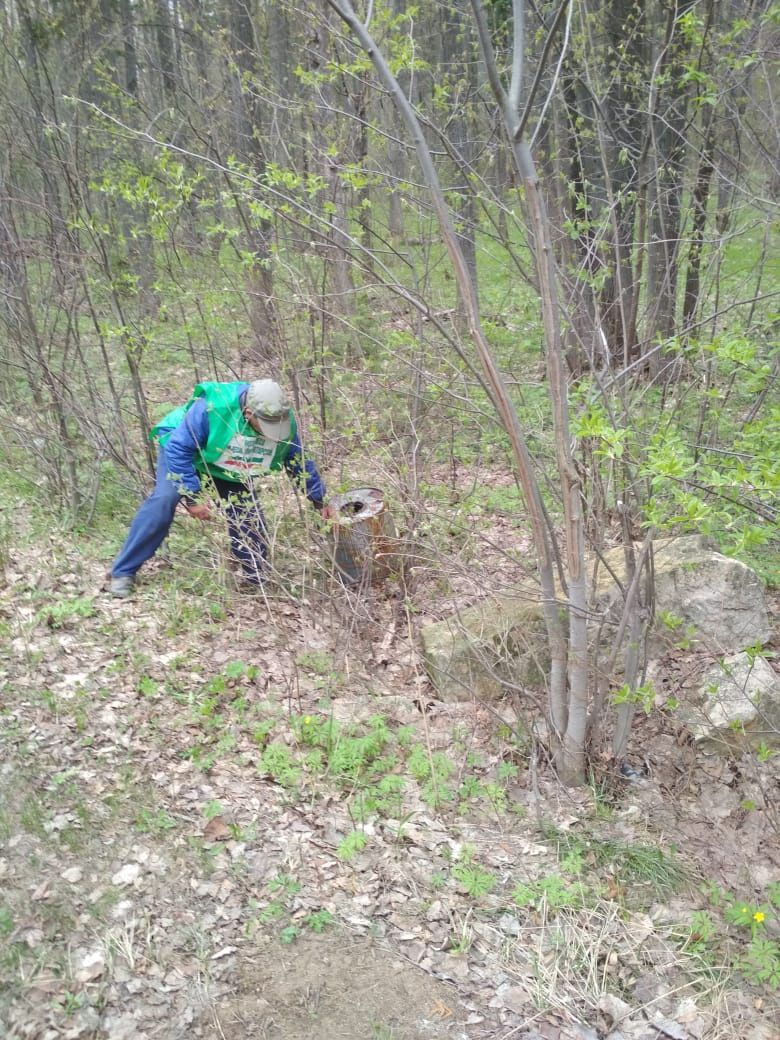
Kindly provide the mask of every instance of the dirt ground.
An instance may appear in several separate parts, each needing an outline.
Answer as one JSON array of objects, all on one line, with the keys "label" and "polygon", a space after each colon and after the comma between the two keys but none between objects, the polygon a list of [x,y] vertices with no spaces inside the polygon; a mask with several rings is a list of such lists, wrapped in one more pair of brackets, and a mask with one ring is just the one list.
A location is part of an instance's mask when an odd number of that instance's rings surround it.
[{"label": "dirt ground", "polygon": [[[377,595],[351,616],[316,594],[249,601],[226,590],[212,619],[203,601],[162,580],[165,561],[151,567],[132,602],[111,601],[104,595],[102,568],[59,544],[47,560],[18,559],[5,570],[0,610],[11,637],[0,661],[0,1021],[9,1040],[176,1040],[180,1038],[298,1040],[493,1040],[777,1040],[777,994],[682,964],[673,925],[701,906],[696,881],[706,878],[750,901],[780,877],[777,819],[779,772],[702,756],[659,714],[638,719],[631,749],[642,779],[571,791],[561,789],[541,758],[522,761],[499,809],[474,799],[434,808],[416,792],[407,792],[402,817],[368,819],[359,825],[367,842],[346,857],[343,844],[356,830],[353,801],[325,777],[290,787],[261,767],[263,720],[321,714],[324,697],[335,718],[355,724],[381,714],[390,724],[419,732],[430,753],[462,745],[461,780],[474,760],[489,778],[506,759],[499,735],[521,721],[522,706],[445,705],[435,700],[392,594]],[[683,864],[688,882],[674,893],[622,889],[620,863],[604,866],[602,882],[612,898],[551,913],[547,902],[519,910],[510,893],[556,871],[560,852],[547,836],[551,828],[559,835],[593,835],[663,850]],[[453,873],[465,849],[493,880],[483,891]]]},{"label": "dirt ground", "polygon": [[234,995],[216,1005],[215,1012],[227,1040],[248,1038],[306,1040],[315,1035],[335,1038],[392,1037],[401,1040],[416,1040],[421,1037],[452,1038],[467,1036],[469,1011],[461,1005],[456,989],[424,973],[389,950],[388,943],[357,937],[341,930],[327,934],[305,936],[299,943],[243,963]]}]

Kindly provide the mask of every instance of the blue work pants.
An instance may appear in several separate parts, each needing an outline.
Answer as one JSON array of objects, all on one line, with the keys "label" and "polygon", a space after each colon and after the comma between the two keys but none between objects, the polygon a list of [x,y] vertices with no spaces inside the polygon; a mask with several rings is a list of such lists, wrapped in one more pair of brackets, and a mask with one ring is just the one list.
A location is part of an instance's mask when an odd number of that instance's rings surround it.
[{"label": "blue work pants", "polygon": [[[112,566],[112,577],[133,576],[147,560],[153,556],[169,533],[179,499],[179,483],[169,469],[164,448],[160,448],[158,457],[155,489],[139,508],[131,524],[127,538]],[[233,556],[240,564],[245,578],[250,582],[261,583],[267,552],[265,519],[253,489],[242,484],[213,478],[213,483],[224,505]]]}]

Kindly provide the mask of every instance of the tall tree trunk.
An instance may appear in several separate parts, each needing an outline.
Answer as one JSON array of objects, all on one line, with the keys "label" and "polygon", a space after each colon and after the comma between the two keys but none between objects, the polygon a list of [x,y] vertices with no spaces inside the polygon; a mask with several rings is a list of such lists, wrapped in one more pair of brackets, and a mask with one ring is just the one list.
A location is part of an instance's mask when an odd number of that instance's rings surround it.
[{"label": "tall tree trunk", "polygon": [[[649,311],[645,340],[649,345],[671,338],[676,333],[677,301],[684,164],[688,90],[679,86],[683,80],[685,47],[677,30],[677,21],[693,6],[694,0],[682,0],[666,8],[666,33],[662,51],[657,60],[658,102],[651,118],[652,144],[651,148],[652,164],[649,205],[648,282]],[[660,353],[654,350],[650,366],[651,372],[658,372]]]},{"label": "tall tree trunk", "polygon": [[[388,203],[388,227],[391,239],[399,243],[403,241],[405,228],[402,194],[398,186],[407,177],[406,152],[402,142],[396,139],[394,131],[394,120],[389,118],[390,134],[387,140],[387,158],[391,181]],[[414,105],[414,98],[410,94],[410,85],[408,73],[402,68],[398,73],[399,86]],[[402,14],[406,11],[406,0],[391,0],[392,11],[395,16]]]},{"label": "tall tree trunk", "polygon": [[[147,229],[145,220],[139,221],[131,208],[120,199],[123,229],[130,268],[137,281],[141,316],[156,317],[159,309],[159,300],[154,289],[155,277],[153,240]],[[123,42],[124,76],[118,80],[129,98],[137,105],[140,98],[139,74],[136,45],[136,27],[134,17],[134,7],[131,0],[120,0],[119,4]]]},{"label": "tall tree trunk", "polygon": [[177,78],[176,72],[177,64],[174,31],[171,16],[171,9],[169,0],[155,0],[156,36],[159,69],[162,81],[164,102],[170,105],[174,105],[176,100]]},{"label": "tall tree trunk", "polygon": [[[323,315],[337,318],[349,315],[353,308],[353,285],[351,263],[346,247],[349,237],[349,206],[352,194],[342,174],[347,145],[344,140],[339,141],[335,113],[338,108],[343,108],[346,95],[342,90],[337,93],[337,85],[333,78],[326,74],[319,84],[320,102],[312,132],[320,172],[327,186],[325,192],[329,214],[329,225],[324,237],[323,252],[325,267],[325,291],[322,302]],[[314,68],[320,68],[333,54],[335,35],[332,25],[332,14],[328,0],[324,0],[323,16],[317,26],[317,52]]]},{"label": "tall tree trunk", "polygon": [[683,302],[682,323],[684,333],[689,333],[694,325],[700,298],[700,280],[707,212],[714,169],[714,158],[715,128],[714,111],[709,109],[704,129],[704,140],[697,168],[691,201],[692,211],[692,224],[688,251],[686,277]]},{"label": "tall tree trunk", "polygon": [[500,109],[516,166],[525,188],[545,337],[545,356],[555,428],[555,444],[564,513],[567,572],[567,592],[568,646],[553,589],[547,609],[551,611],[548,617],[548,634],[551,650],[551,716],[559,741],[556,762],[559,774],[565,782],[575,784],[584,781],[588,699],[587,592],[581,488],[572,453],[569,423],[567,378],[561,339],[557,283],[549,220],[530,148],[523,137],[524,122],[521,111],[525,33],[525,0],[513,0],[513,32],[511,78],[508,92],[502,86],[494,57],[481,0],[471,0],[489,82]]},{"label": "tall tree trunk", "polygon": [[[253,168],[255,180],[261,179],[266,167],[260,104],[256,83],[259,72],[250,0],[228,4],[234,63],[231,73],[234,127],[237,154]],[[239,196],[234,195],[245,232],[248,249],[255,259],[250,268],[247,287],[251,302],[250,312],[254,342],[246,354],[254,363],[278,364],[283,352],[281,330],[273,293],[272,253],[271,248],[273,229],[268,219],[254,215]]]},{"label": "tall tree trunk", "polygon": [[268,59],[271,83],[276,96],[273,115],[273,123],[269,135],[272,151],[270,158],[275,158],[278,162],[298,167],[302,148],[301,136],[295,122],[294,106],[299,105],[297,80],[295,74],[298,57],[291,42],[290,16],[295,13],[283,3],[272,2],[267,5],[266,15]]},{"label": "tall tree trunk", "polygon": [[474,61],[468,61],[469,53],[474,51],[469,25],[458,7],[443,8],[443,16],[446,20],[441,35],[443,68],[459,70],[452,74],[444,73],[439,82],[448,84],[448,100],[447,131],[452,150],[458,158],[454,175],[459,182],[451,193],[451,205],[456,216],[456,227],[461,249],[472,281],[478,293],[476,238],[477,214],[474,193],[470,180],[475,149],[469,115],[473,96],[476,92],[474,80]]},{"label": "tall tree trunk", "polygon": [[[638,166],[642,143],[642,121],[645,102],[647,55],[645,11],[633,0],[609,0],[601,7],[593,9],[587,4],[580,9],[579,47],[570,49],[563,63],[562,96],[566,125],[554,118],[557,151],[571,164],[563,174],[568,191],[570,211],[568,217],[574,249],[568,265],[572,284],[572,325],[567,353],[571,358],[578,347],[585,350],[587,365],[613,368],[628,365],[636,347],[629,315],[640,290],[632,278]],[[572,253],[567,242],[565,252]]]},{"label": "tall tree trunk", "polygon": [[[539,487],[534,474],[533,465],[517,414],[479,319],[475,288],[471,279],[422,128],[408,99],[404,94],[382,53],[366,28],[357,17],[349,0],[326,0],[352,30],[373,62],[379,76],[393,100],[414,142],[422,174],[429,189],[440,229],[452,263],[458,288],[468,320],[470,332],[499,416],[508,434],[530,519],[543,593],[543,603],[553,661],[551,676],[551,709],[553,726],[565,741],[568,705],[566,694],[566,640],[556,597],[553,551]],[[562,761],[562,768],[571,781],[582,774],[584,746],[579,753],[575,750]]]}]

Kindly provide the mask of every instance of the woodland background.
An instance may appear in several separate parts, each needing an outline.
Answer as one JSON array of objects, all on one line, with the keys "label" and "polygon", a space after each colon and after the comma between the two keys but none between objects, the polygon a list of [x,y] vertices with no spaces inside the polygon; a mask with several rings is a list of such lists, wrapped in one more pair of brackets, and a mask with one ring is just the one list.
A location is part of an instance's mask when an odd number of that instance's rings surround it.
[{"label": "woodland background", "polygon": [[[776,210],[778,125],[772,75],[777,39],[777,7],[767,3],[598,4],[370,4],[359,19],[348,4],[105,2],[4,5],[3,9],[0,216],[3,428],[9,467],[73,523],[89,524],[141,491],[153,461],[148,427],[197,380],[270,372],[291,385],[306,425],[307,448],[334,471],[349,457],[376,460],[361,482],[378,483],[376,459],[403,526],[435,558],[466,530],[440,467],[474,473],[469,505],[486,513],[506,507],[530,530],[552,652],[550,703],[563,772],[582,778],[586,743],[585,706],[594,686],[587,659],[585,555],[622,539],[634,570],[648,563],[632,546],[648,534],[695,529],[770,573],[777,514]],[[479,476],[513,460],[521,495],[493,503]],[[653,594],[647,577],[644,593],[626,603],[626,628],[641,636]],[[564,561],[568,596],[562,620],[554,573]]]},{"label": "woodland background", "polygon": [[[337,910],[347,867],[306,863],[304,910],[288,887],[298,817],[290,791],[347,780],[350,792],[324,814],[342,829],[334,839],[307,802],[307,827],[358,861],[365,844],[353,772],[339,773],[329,754],[360,739],[359,764],[381,758],[391,792],[400,769],[423,785],[414,812],[457,811],[440,794],[446,754],[460,755],[454,801],[488,811],[503,836],[521,825],[510,861],[520,864],[529,823],[506,815],[516,773],[528,781],[529,815],[538,803],[537,766],[559,853],[571,812],[611,813],[591,767],[621,760],[636,712],[649,706],[640,647],[653,616],[651,539],[686,532],[705,534],[776,588],[780,405],[777,392],[778,4],[765,0],[387,3],[162,0],[6,1],[0,5],[0,557],[4,595],[0,628],[13,653],[1,674],[6,745],[0,834],[15,842],[21,879],[0,918],[24,1025],[45,1005],[56,1030],[88,1010],[134,1015],[126,1036],[140,1036],[155,1002],[129,996],[108,969],[63,967],[73,935],[85,957],[94,953],[63,898],[61,913],[29,925],[30,862],[60,888],[64,834],[91,884],[90,859],[153,907],[160,892],[132,838],[167,849],[233,802],[232,841],[252,849],[251,828],[273,802],[278,850],[261,914],[285,891],[281,915]],[[97,589],[152,474],[148,427],[202,380],[270,376],[290,385],[310,450],[335,493],[357,485],[382,487],[410,558],[388,602],[331,591],[322,533],[285,488],[264,495],[273,531],[276,591],[285,601],[261,625],[231,587],[219,534],[180,523],[131,611],[120,614]],[[624,874],[633,849],[643,849],[642,880],[669,874],[665,835],[689,838],[700,871],[718,868],[722,889],[692,901],[698,918],[673,940],[705,965],[744,969],[758,986],[780,980],[777,939],[757,927],[780,906],[766,859],[778,825],[771,808],[775,756],[722,765],[715,781],[653,714],[635,724],[652,727],[674,782],[656,800],[648,830],[571,847],[544,878],[526,877],[518,958],[532,931],[540,952],[568,913],[564,946],[590,956],[593,919],[619,929],[628,903],[583,885],[585,865]],[[479,705],[452,729],[445,707],[416,754],[403,735],[411,705],[426,707],[429,689],[413,647],[417,617],[441,618],[495,593],[515,593],[529,582],[541,587],[552,663],[546,689],[550,762]],[[635,579],[624,590],[621,707],[587,647],[592,560],[618,544]],[[477,851],[446,862],[429,846],[431,887],[414,929],[444,891],[493,908],[505,865],[477,825]],[[386,675],[398,718],[334,736],[320,699],[373,688]],[[609,978],[582,958],[566,964],[566,1001],[550,975],[543,999],[574,1015],[596,1014]],[[225,944],[257,909],[235,879],[243,850],[218,865]],[[710,1035],[732,1038],[767,1005],[731,994]],[[464,925],[446,957],[467,956],[473,906],[440,911]],[[473,962],[466,973],[480,1014],[495,973],[488,958],[482,983]],[[87,927],[117,931],[107,901]],[[394,877],[401,904],[423,882]],[[215,973],[204,944],[186,962]],[[563,805],[551,768],[575,787]],[[398,834],[381,851],[397,867]],[[122,943],[143,962],[128,925]],[[602,1010],[603,1035],[619,1019]]]}]

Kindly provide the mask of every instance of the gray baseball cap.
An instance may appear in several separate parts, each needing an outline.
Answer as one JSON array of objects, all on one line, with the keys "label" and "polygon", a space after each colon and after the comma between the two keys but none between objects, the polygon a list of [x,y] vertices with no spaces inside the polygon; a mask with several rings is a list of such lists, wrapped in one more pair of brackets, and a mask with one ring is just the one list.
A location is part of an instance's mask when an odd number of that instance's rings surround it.
[{"label": "gray baseball cap", "polygon": [[285,392],[276,381],[268,379],[250,382],[246,392],[245,407],[259,424],[264,435],[271,441],[283,441],[289,439],[292,429],[289,400]]}]

